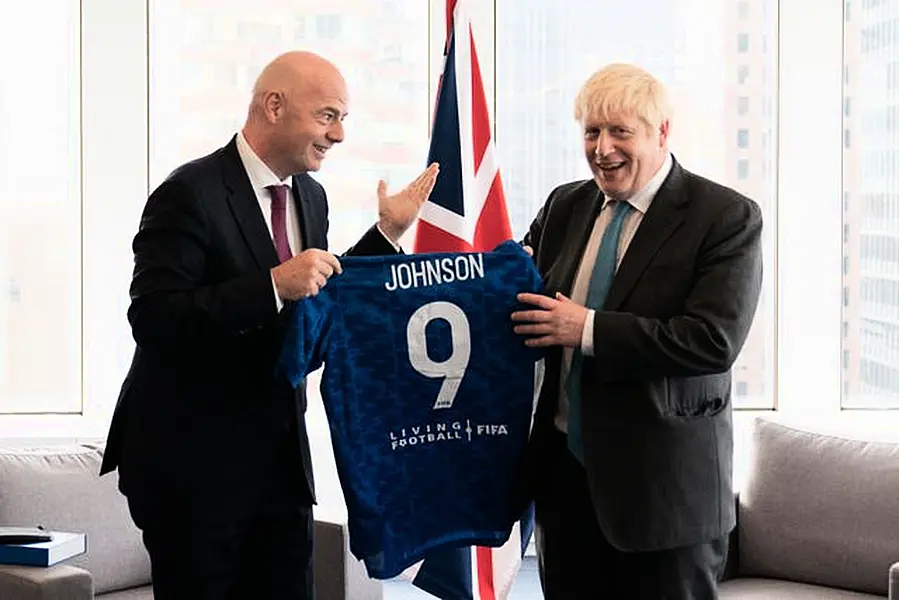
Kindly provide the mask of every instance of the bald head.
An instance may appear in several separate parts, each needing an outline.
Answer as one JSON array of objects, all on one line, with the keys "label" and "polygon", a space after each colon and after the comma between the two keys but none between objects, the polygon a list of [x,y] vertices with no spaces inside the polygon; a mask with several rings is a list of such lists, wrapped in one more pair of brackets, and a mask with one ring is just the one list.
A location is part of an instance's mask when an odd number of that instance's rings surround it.
[{"label": "bald head", "polygon": [[266,92],[282,90],[297,90],[300,94],[307,87],[339,80],[345,88],[345,83],[341,74],[334,64],[317,54],[311,52],[295,51],[280,55],[268,64],[259,75],[253,87],[253,102],[257,103]]},{"label": "bald head", "polygon": [[256,80],[244,130],[245,137],[259,157],[280,177],[303,171],[318,170],[325,153],[332,145],[343,140],[342,120],[346,116],[348,100],[345,80],[335,65],[319,55],[309,52],[295,51],[280,55],[267,65]]}]

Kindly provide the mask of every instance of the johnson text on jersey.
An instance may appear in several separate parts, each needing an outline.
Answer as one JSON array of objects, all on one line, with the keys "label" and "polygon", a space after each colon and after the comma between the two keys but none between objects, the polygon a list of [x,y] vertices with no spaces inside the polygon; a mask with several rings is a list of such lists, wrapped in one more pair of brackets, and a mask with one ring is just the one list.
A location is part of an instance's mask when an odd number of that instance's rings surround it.
[{"label": "johnson text on jersey", "polygon": [[468,254],[455,257],[444,257],[427,260],[390,264],[390,279],[383,284],[388,291],[415,288],[485,277],[483,254]]}]

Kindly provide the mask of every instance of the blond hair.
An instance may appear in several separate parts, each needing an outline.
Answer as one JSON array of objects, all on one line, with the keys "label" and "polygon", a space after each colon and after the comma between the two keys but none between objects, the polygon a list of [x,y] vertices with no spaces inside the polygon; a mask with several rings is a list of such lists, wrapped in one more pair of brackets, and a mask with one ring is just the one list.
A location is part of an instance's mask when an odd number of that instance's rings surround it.
[{"label": "blond hair", "polygon": [[651,129],[658,130],[662,123],[671,118],[671,108],[664,85],[648,72],[637,66],[623,63],[615,63],[606,66],[596,72],[584,83],[575,100],[574,107],[574,117],[582,125],[587,118],[598,118],[603,121],[608,121],[612,116],[619,115],[635,116],[645,122]]}]

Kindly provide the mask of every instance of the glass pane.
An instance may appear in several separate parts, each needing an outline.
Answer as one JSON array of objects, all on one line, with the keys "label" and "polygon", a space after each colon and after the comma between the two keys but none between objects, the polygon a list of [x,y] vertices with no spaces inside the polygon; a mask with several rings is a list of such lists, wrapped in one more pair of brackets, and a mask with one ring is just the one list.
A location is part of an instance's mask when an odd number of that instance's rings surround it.
[{"label": "glass pane", "polygon": [[[592,176],[582,154],[581,136],[573,117],[573,100],[582,83],[602,65],[612,62],[633,62],[651,71],[668,86],[674,107],[670,148],[683,167],[729,186],[753,198],[762,208],[765,220],[765,279],[760,305],[750,337],[734,369],[734,395],[736,407],[773,407],[775,328],[774,297],[774,245],[776,194],[776,21],[776,0],[749,3],[714,0],[637,0],[623,4],[606,0],[568,0],[563,12],[552,2],[524,0],[513,3],[497,3],[497,146],[514,231],[521,236],[551,190],[560,183]],[[597,27],[597,20],[571,18],[576,14],[614,15],[613,24]]]},{"label": "glass pane", "polygon": [[842,404],[844,408],[899,408],[899,29],[896,25],[899,14],[899,0],[883,0],[879,2],[856,2],[851,11],[846,3],[844,27],[843,235],[844,273],[843,321],[847,324],[843,341],[843,389]]},{"label": "glass pane", "polygon": [[333,251],[342,252],[370,226],[377,217],[376,185],[379,178],[387,178],[391,191],[408,182],[425,167],[428,137],[428,5],[421,0],[335,1],[327,5],[311,0],[266,0],[255,3],[241,1],[183,0],[151,2],[150,153],[151,188],[156,186],[175,166],[223,146],[244,123],[252,85],[261,68],[279,53],[299,49],[318,52],[338,65],[347,81],[350,95],[345,141],[332,150],[321,171],[314,175],[327,189],[330,207],[330,240]]},{"label": "glass pane", "polygon": [[79,3],[68,0],[53,0],[39,3],[16,2],[15,18],[0,19],[0,218],[0,413],[78,412],[81,408],[82,307],[81,280],[80,30]]}]

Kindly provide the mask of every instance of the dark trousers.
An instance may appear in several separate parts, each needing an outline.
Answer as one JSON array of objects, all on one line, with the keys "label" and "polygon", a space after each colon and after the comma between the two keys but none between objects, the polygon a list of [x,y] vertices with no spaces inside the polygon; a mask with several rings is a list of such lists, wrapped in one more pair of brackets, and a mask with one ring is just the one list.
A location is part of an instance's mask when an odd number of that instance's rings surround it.
[{"label": "dark trousers", "polygon": [[313,600],[313,517],[307,494],[302,492],[302,466],[299,461],[299,451],[287,450],[280,460],[282,464],[267,493],[257,507],[243,516],[227,515],[220,517],[199,514],[184,507],[157,502],[149,508],[129,498],[132,517],[143,532],[143,540],[150,557],[154,598],[160,600]]},{"label": "dark trousers", "polygon": [[717,600],[717,580],[725,566],[728,537],[692,546],[652,552],[624,552],[612,546],[602,532],[593,508],[583,467],[568,451],[565,436],[559,433],[550,450],[551,455],[535,506],[536,516],[536,537],[539,569],[544,598],[551,600]]}]

